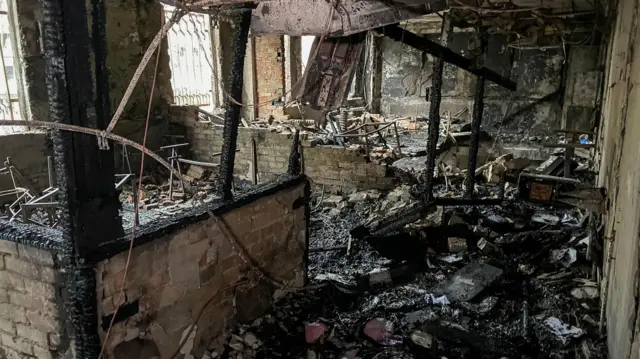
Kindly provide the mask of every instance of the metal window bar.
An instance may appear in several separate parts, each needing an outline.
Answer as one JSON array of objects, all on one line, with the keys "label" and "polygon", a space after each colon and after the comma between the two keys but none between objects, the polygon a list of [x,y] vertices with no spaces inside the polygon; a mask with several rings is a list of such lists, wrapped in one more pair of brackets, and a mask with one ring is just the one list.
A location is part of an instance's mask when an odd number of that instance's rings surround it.
[{"label": "metal window bar", "polygon": [[12,39],[12,29],[9,22],[8,7],[8,0],[0,0],[0,98],[0,119],[7,120],[22,120],[20,109],[18,94],[17,70],[15,66],[16,60]]},{"label": "metal window bar", "polygon": [[[189,13],[170,29],[167,36],[169,47],[170,66],[172,73],[171,79],[174,95],[174,105],[190,105],[203,107],[212,105],[215,93],[213,87],[211,62],[213,58],[211,44],[211,32],[209,14]],[[171,17],[175,8],[170,6],[165,6],[164,10],[167,21]]]}]

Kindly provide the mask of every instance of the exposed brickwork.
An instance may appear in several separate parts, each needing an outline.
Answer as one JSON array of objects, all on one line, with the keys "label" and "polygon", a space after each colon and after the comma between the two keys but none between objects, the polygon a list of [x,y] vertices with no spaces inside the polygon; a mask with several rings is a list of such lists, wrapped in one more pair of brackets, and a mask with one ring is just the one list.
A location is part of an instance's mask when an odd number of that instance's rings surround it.
[{"label": "exposed brickwork", "polygon": [[[261,105],[258,109],[258,117],[265,118],[271,115],[283,115],[283,107],[275,107],[270,104],[270,100],[284,96],[285,79],[283,62],[284,60],[284,53],[282,37],[276,36],[268,36],[264,37],[255,37],[255,44],[256,72],[257,95],[258,101]],[[281,53],[281,61],[278,60],[278,53]]]},{"label": "exposed brickwork", "polygon": [[[270,307],[276,288],[261,282],[256,286],[234,287],[247,276],[248,267],[238,256],[213,219],[208,219],[170,235],[134,248],[126,285],[126,302],[139,301],[139,312],[114,325],[107,344],[109,358],[138,359],[142,351],[158,352],[159,357],[169,358],[178,346],[183,334],[197,320],[192,355],[199,359],[211,342],[237,320],[250,320]],[[294,286],[303,285],[305,274],[304,258],[307,245],[305,207],[293,208],[293,202],[305,195],[305,184],[303,183],[258,200],[249,205],[225,214],[223,219],[253,260],[271,277]],[[111,315],[118,304],[127,253],[121,253],[97,265],[99,316]],[[206,306],[199,320],[197,315]],[[141,337],[143,342],[133,340]]]},{"label": "exposed brickwork", "polygon": [[[6,134],[0,136],[0,162],[5,162],[6,157],[10,157],[11,162],[25,179],[38,190],[42,190],[48,187],[47,160],[47,156],[53,154],[47,140],[44,132],[24,132],[24,133]],[[12,189],[13,185],[10,176],[0,176],[0,190]],[[0,202],[11,200],[15,200],[15,197],[0,197]],[[4,166],[0,163],[0,168]]]},{"label": "exposed brickwork", "polygon": [[[393,187],[393,177],[388,171],[387,165],[374,162],[368,162],[365,155],[353,150],[341,147],[319,146],[312,147],[309,141],[302,141],[303,172],[317,185],[326,185],[329,192],[376,188],[384,189]],[[258,183],[264,183],[286,172],[292,144],[292,135],[285,135],[261,129],[240,128],[237,144],[239,151],[236,155],[234,174],[237,178],[250,180],[252,168],[252,139],[256,141]],[[207,123],[196,122],[195,110],[187,107],[173,107],[172,112],[172,120],[174,125],[182,127],[191,146],[193,160],[212,162],[218,161],[210,155],[221,151],[222,128]]]},{"label": "exposed brickwork", "polygon": [[64,319],[60,286],[61,280],[61,274],[56,263],[56,255],[52,252],[43,250],[6,241],[0,239],[0,358],[60,358],[64,356],[66,351],[61,345],[69,342],[63,329]]}]

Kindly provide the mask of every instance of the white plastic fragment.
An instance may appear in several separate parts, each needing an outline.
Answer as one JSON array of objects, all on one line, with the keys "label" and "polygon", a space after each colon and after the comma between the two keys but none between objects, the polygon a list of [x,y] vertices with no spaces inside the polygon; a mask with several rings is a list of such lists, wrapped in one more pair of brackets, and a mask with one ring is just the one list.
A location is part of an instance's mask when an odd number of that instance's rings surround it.
[{"label": "white plastic fragment", "polygon": [[550,317],[545,320],[545,324],[551,331],[556,337],[559,340],[566,345],[570,338],[577,338],[581,337],[585,333],[582,329],[572,326],[563,322],[559,319],[555,317]]},{"label": "white plastic fragment", "polygon": [[433,294],[429,294],[429,301],[433,304],[443,305],[449,305],[451,304],[447,297],[444,295],[439,297],[435,297]]}]

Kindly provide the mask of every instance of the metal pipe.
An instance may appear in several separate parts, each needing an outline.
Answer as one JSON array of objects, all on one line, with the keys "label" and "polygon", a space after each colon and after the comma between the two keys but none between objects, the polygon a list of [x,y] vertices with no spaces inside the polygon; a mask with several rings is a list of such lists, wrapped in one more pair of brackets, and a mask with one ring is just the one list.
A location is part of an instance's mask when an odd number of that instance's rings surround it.
[{"label": "metal pipe", "polygon": [[52,158],[51,156],[47,156],[47,164],[48,176],[49,188],[54,187],[53,172],[53,167]]},{"label": "metal pipe", "polygon": [[[377,133],[381,136],[382,136],[379,132],[395,124],[395,122],[390,122],[392,123],[385,124],[384,127],[378,128],[380,129],[375,129],[369,132],[362,134],[340,134],[334,135],[334,137],[339,138],[360,137],[364,137]],[[361,126],[360,128],[364,127],[365,126]],[[373,124],[368,124],[371,125],[375,125]]]},{"label": "metal pipe", "polygon": [[230,16],[232,21],[237,27],[232,40],[232,48],[235,52],[232,54],[228,92],[229,96],[225,99],[227,117],[224,124],[223,137],[223,146],[220,163],[220,185],[218,192],[224,200],[232,200],[233,196],[232,191],[234,166],[238,132],[238,128],[240,120],[240,106],[230,99],[242,99],[244,61],[246,52],[249,29],[251,24],[251,11],[247,11],[245,6],[241,5],[233,8],[235,9]]},{"label": "metal pipe", "polygon": [[397,148],[399,156],[400,155],[402,155],[401,147],[400,142],[397,126],[397,122],[394,121],[393,123],[394,125],[394,129],[396,140]]},{"label": "metal pipe", "polygon": [[218,167],[219,165],[220,164],[206,162],[196,161],[187,159],[179,158],[178,157],[178,162],[187,164],[200,166],[205,167]]},{"label": "metal pipe", "polygon": [[548,180],[554,181],[560,183],[564,183],[568,184],[579,185],[582,183],[580,180],[562,177],[538,174],[531,174],[523,172],[520,175],[520,177],[531,178],[535,179]]}]

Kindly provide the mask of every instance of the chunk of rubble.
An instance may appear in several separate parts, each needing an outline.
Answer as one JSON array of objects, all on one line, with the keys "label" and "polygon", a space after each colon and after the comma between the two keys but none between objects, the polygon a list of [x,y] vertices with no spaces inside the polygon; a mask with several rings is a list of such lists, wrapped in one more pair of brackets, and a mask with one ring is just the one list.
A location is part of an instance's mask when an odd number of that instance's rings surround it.
[{"label": "chunk of rubble", "polygon": [[599,291],[597,287],[589,286],[584,286],[582,287],[578,287],[571,290],[571,294],[574,298],[582,300],[585,299],[594,299],[598,297],[599,295]]},{"label": "chunk of rubble", "polygon": [[507,169],[505,165],[502,163],[495,162],[488,165],[483,171],[483,176],[488,183],[499,183],[504,175]]},{"label": "chunk of rubble", "polygon": [[545,175],[551,175],[556,173],[561,167],[564,162],[564,158],[560,156],[550,156],[546,161],[536,168],[536,172]]},{"label": "chunk of rubble", "polygon": [[322,205],[325,207],[338,207],[339,204],[344,200],[342,196],[335,195],[331,195],[326,197],[322,200]]},{"label": "chunk of rubble", "polygon": [[381,345],[386,346],[397,346],[402,345],[403,341],[402,338],[392,333],[395,328],[394,323],[390,321],[383,318],[376,318],[369,321],[365,324],[364,331],[365,336],[372,340],[374,342]]},{"label": "chunk of rubble", "polygon": [[454,253],[459,253],[467,250],[467,240],[463,238],[451,237],[447,241],[449,252]]},{"label": "chunk of rubble", "polygon": [[551,214],[543,213],[536,213],[531,217],[531,221],[535,223],[538,223],[546,225],[550,225],[554,226],[558,224],[560,222],[560,218],[557,216]]},{"label": "chunk of rubble", "polygon": [[327,325],[323,323],[318,321],[319,322],[313,322],[305,323],[304,327],[305,329],[305,339],[308,344],[313,344],[321,340],[328,329]]},{"label": "chunk of rubble", "polygon": [[430,334],[420,331],[415,331],[410,334],[409,339],[410,346],[420,357],[427,356],[435,357],[438,347],[438,343],[435,337]]},{"label": "chunk of rubble", "polygon": [[433,321],[437,320],[438,316],[432,311],[427,309],[423,309],[405,314],[404,319],[405,322],[410,325],[415,325]]},{"label": "chunk of rubble", "polygon": [[243,342],[248,346],[254,349],[256,349],[260,347],[262,343],[253,333],[249,332],[247,332],[243,338]]},{"label": "chunk of rubble", "polygon": [[406,185],[400,185],[392,190],[392,191],[388,193],[387,198],[388,202],[411,202],[413,198],[410,193],[411,187]]},{"label": "chunk of rubble", "polygon": [[414,178],[418,178],[426,169],[426,164],[427,156],[420,156],[418,157],[405,157],[394,162],[391,166],[394,170]]},{"label": "chunk of rubble", "polygon": [[468,311],[480,315],[485,315],[491,312],[495,308],[499,301],[499,298],[494,296],[490,296],[485,298],[479,303],[469,303],[463,302],[459,304]]},{"label": "chunk of rubble", "polygon": [[525,157],[518,157],[507,161],[504,166],[509,170],[517,171],[522,170],[526,168],[531,164],[531,160]]},{"label": "chunk of rubble", "polygon": [[493,255],[502,256],[502,252],[499,247],[487,240],[483,238],[478,241],[477,246],[483,254],[488,255]]},{"label": "chunk of rubble", "polygon": [[577,250],[573,248],[566,248],[562,249],[552,250],[550,256],[550,263],[560,263],[563,267],[567,268],[577,261]]},{"label": "chunk of rubble", "polygon": [[485,263],[472,262],[458,271],[450,278],[434,287],[434,292],[440,294],[445,294],[452,302],[464,302],[472,300],[482,292],[486,288],[497,282],[503,276],[503,270]]},{"label": "chunk of rubble", "polygon": [[348,199],[348,203],[353,204],[359,203],[367,201],[370,201],[379,199],[381,195],[379,191],[373,190],[369,190],[367,191],[362,191],[351,194]]}]

